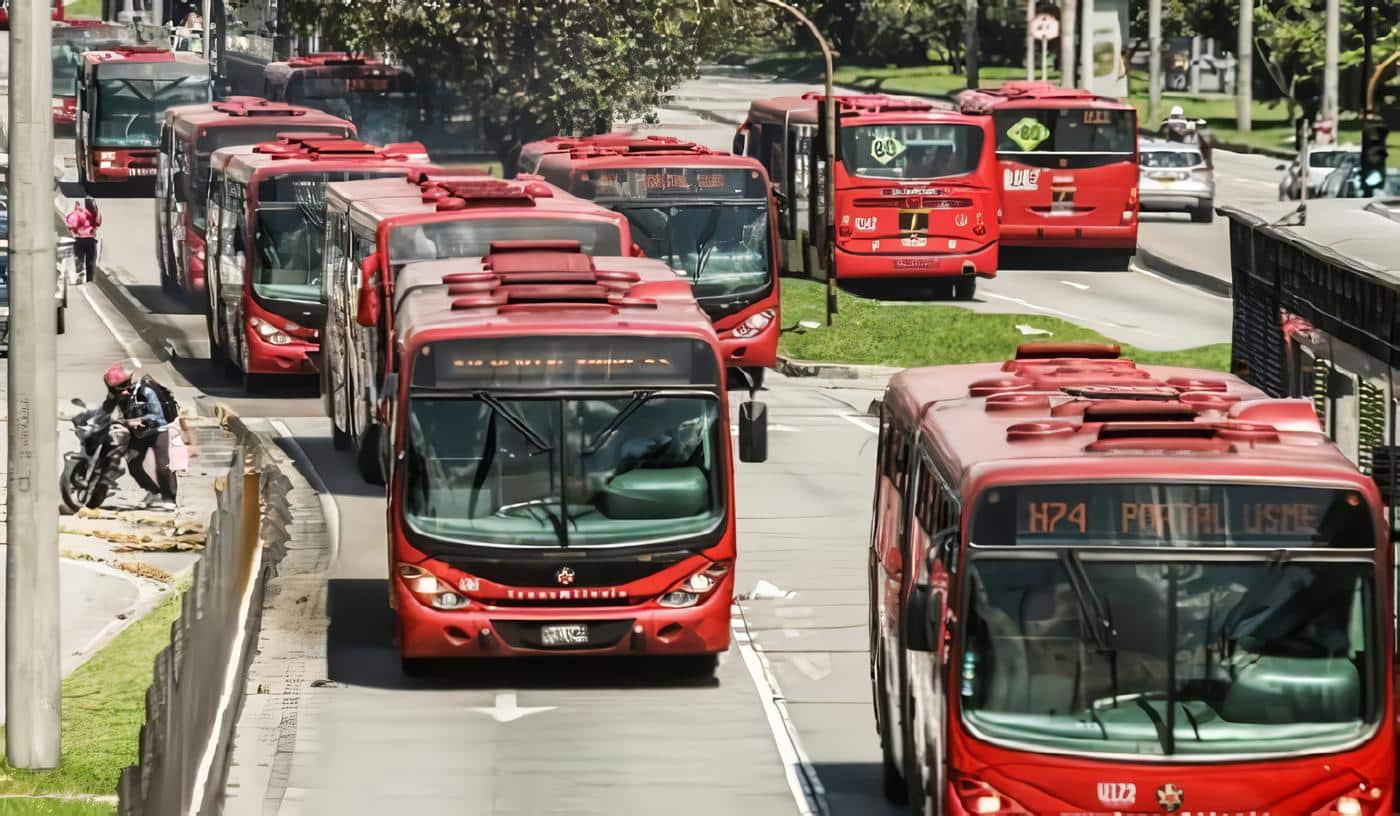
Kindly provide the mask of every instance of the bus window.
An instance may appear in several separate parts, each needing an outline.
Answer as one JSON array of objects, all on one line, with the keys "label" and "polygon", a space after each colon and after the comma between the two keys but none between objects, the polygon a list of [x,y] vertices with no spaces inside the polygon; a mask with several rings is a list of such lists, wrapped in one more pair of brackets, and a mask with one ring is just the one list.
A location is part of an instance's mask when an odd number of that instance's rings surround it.
[{"label": "bus window", "polygon": [[998,153],[1130,153],[1136,149],[1135,118],[1132,111],[1086,108],[1042,109],[1013,108],[995,111],[993,119]]},{"label": "bus window", "polygon": [[976,171],[980,159],[983,142],[981,129],[974,126],[954,124],[882,124],[842,128],[843,163],[848,174],[876,178],[918,179],[960,175]]}]

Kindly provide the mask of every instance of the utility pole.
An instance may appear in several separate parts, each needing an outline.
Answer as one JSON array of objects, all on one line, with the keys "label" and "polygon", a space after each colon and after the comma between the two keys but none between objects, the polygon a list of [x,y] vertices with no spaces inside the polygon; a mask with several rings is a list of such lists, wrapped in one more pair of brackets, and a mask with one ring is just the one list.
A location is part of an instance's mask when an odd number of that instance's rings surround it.
[{"label": "utility pole", "polygon": [[1075,77],[1076,53],[1077,0],[1063,0],[1061,5],[1060,36],[1060,59],[1061,83],[1063,87],[1072,88],[1076,86]]},{"label": "utility pole", "polygon": [[1155,128],[1161,117],[1160,113],[1162,92],[1162,0],[1149,0],[1149,123]]},{"label": "utility pole", "polygon": [[55,769],[60,763],[60,706],[58,509],[56,356],[54,178],[51,100],[51,9],[49,0],[10,0],[10,77],[9,98],[10,288],[10,332],[8,378],[8,463],[5,646],[6,755],[12,766],[25,769]]},{"label": "utility pole", "polygon": [[1027,80],[1033,81],[1035,77],[1035,43],[1031,31],[1031,25],[1036,13],[1036,0],[1027,0],[1025,44],[1025,64]]},{"label": "utility pole", "polygon": [[1325,37],[1324,76],[1320,114],[1321,119],[1333,123],[1334,133],[1339,119],[1339,63],[1340,41],[1340,0],[1327,0],[1325,14]]},{"label": "utility pole", "polygon": [[978,27],[979,13],[978,0],[965,0],[964,7],[964,21],[965,75],[968,88],[979,88],[979,53],[980,45],[978,33]]},{"label": "utility pole", "polygon": [[1240,4],[1240,20],[1238,36],[1236,79],[1236,129],[1242,133],[1252,132],[1252,74],[1253,52],[1253,0],[1243,0]]}]

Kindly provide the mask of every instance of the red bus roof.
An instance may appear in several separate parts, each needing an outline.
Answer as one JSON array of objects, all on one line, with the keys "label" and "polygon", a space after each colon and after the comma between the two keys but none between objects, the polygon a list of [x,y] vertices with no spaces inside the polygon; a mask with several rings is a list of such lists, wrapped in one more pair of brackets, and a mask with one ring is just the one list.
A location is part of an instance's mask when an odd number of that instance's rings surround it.
[{"label": "red bus roof", "polygon": [[230,156],[223,166],[228,176],[246,184],[266,176],[368,166],[391,168],[427,162],[426,148],[416,143],[399,144],[380,147],[347,138],[337,138],[318,133],[290,133],[276,140],[250,146],[245,145],[222,149],[217,153]]},{"label": "red bus roof", "polygon": [[268,126],[271,122],[288,131],[303,129],[320,133],[337,132],[341,135],[354,136],[356,127],[348,121],[313,108],[271,101],[251,96],[234,96],[218,102],[174,107],[165,111],[165,123],[183,137],[189,137],[211,127],[254,128]]},{"label": "red bus roof", "polygon": [[483,176],[453,175],[433,175],[431,171],[406,178],[390,178],[338,183],[328,186],[328,196],[332,194],[348,202],[350,208],[376,222],[388,217],[412,213],[421,214],[509,209],[517,213],[526,208],[544,212],[590,214],[626,222],[624,217],[568,193],[534,176],[521,176],[509,181]]},{"label": "red bus roof", "polygon": [[94,50],[83,52],[82,57],[85,62],[92,64],[115,62],[145,62],[149,63],[166,62],[181,62],[208,66],[203,58],[192,54],[174,52],[166,48],[156,46],[126,45],[103,50]]},{"label": "red bus roof", "polygon": [[398,335],[412,354],[415,336],[425,332],[455,336],[563,333],[682,335],[717,344],[710,322],[697,305],[688,282],[680,279],[662,262],[648,259],[584,255],[576,241],[503,241],[491,243],[491,253],[484,258],[446,259],[409,263],[396,279],[394,317]]},{"label": "red bus roof", "polygon": [[284,78],[291,75],[294,71],[315,72],[319,69],[341,69],[359,67],[371,69],[371,73],[378,75],[399,75],[412,76],[412,71],[406,67],[389,64],[379,58],[343,52],[318,52],[312,54],[297,56],[286,61],[268,62],[264,68],[264,75],[269,77]]},{"label": "red bus roof", "polygon": [[1068,88],[1044,81],[1012,80],[993,88],[970,89],[961,93],[958,98],[963,112],[983,114],[997,108],[1080,108],[1087,107],[1120,110],[1136,110],[1132,106],[1120,100],[1096,95],[1086,89]]},{"label": "red bus roof", "polygon": [[570,166],[574,169],[613,168],[623,166],[651,167],[674,166],[745,168],[763,172],[763,166],[753,158],[715,150],[691,141],[669,136],[611,133],[585,137],[552,137],[527,144],[521,150],[520,167],[536,172],[541,162]]},{"label": "red bus roof", "polygon": [[956,478],[981,477],[997,471],[1044,478],[1110,478],[1133,474],[1255,477],[1304,476],[1304,470],[1319,479],[1358,479],[1358,471],[1323,434],[1310,401],[1273,399],[1235,376],[1195,369],[1141,365],[1119,357],[1116,345],[1046,343],[1022,345],[1017,358],[1006,362],[912,369],[892,377],[885,395],[885,417],[900,416],[917,423]]},{"label": "red bus roof", "polygon": [[[869,121],[945,121],[959,118],[961,114],[952,103],[938,100],[886,94],[835,94],[841,118]],[[789,121],[806,124],[817,124],[818,102],[826,96],[821,92],[809,92],[802,95],[756,100],[751,103],[749,118],[772,122],[784,122]]]}]

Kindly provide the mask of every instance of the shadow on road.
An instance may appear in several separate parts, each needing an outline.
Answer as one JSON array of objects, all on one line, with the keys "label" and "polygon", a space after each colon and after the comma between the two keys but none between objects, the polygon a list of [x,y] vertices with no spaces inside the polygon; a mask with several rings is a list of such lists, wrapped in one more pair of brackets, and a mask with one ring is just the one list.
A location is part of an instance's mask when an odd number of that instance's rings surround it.
[{"label": "shadow on road", "polygon": [[999,271],[1038,270],[1087,271],[1120,272],[1126,270],[1131,253],[1115,250],[1011,247],[1001,247],[999,254]]},{"label": "shadow on road", "polygon": [[152,315],[202,314],[199,308],[185,300],[168,294],[157,284],[141,284],[132,283],[124,285],[126,290]]},{"label": "shadow on road", "polygon": [[386,581],[379,579],[331,579],[328,583],[327,611],[330,617],[327,648],[329,678],[335,682],[364,687],[404,690],[464,689],[469,690],[505,688],[522,690],[577,689],[689,688],[718,687],[717,678],[697,675],[690,660],[654,657],[574,657],[555,655],[538,659],[483,659],[431,661],[425,676],[408,677],[401,673],[398,650],[394,642],[395,617],[388,606]]},{"label": "shadow on road", "polygon": [[[292,438],[309,459],[308,466],[312,465],[332,495],[343,497],[356,497],[383,498],[385,487],[369,484],[360,476],[351,452],[335,450],[329,435],[296,435]],[[289,441],[278,438],[278,443],[290,448]],[[296,458],[289,449],[288,454]],[[298,462],[299,467],[304,463]]]},{"label": "shadow on road", "polygon": [[907,807],[898,807],[884,800],[880,795],[883,783],[882,766],[877,762],[859,762],[827,763],[817,762],[812,765],[826,792],[828,812],[834,816],[841,814],[858,814],[862,816],[877,816],[881,814],[901,814],[909,812]]}]

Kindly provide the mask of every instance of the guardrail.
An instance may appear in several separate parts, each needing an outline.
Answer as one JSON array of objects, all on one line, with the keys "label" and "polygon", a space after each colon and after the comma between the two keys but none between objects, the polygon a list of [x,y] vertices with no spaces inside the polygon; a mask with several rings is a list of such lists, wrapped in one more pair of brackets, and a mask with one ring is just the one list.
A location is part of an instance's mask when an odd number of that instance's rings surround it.
[{"label": "guardrail", "polygon": [[119,813],[125,816],[144,814],[198,814],[219,812],[227,766],[227,753],[243,697],[243,685],[257,642],[266,584],[286,550],[292,513],[287,498],[292,485],[266,450],[271,443],[259,438],[239,417],[220,409],[220,423],[237,441],[231,469],[216,483],[217,509],[211,518],[205,551],[194,571],[193,582],[183,597],[181,614],[171,627],[171,643],[156,657],[154,677],[146,696],[146,719],[140,734],[139,763],[124,770],[118,783]]}]

